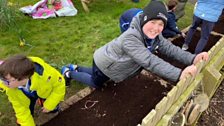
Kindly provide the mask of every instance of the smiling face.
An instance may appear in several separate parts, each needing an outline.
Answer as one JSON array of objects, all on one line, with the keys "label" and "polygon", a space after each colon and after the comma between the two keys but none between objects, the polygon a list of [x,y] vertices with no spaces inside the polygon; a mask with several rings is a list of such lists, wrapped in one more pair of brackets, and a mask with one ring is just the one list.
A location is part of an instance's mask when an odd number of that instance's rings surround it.
[{"label": "smiling face", "polygon": [[153,39],[161,33],[164,27],[164,22],[162,20],[158,19],[154,19],[149,21],[143,26],[143,32],[148,38]]}]

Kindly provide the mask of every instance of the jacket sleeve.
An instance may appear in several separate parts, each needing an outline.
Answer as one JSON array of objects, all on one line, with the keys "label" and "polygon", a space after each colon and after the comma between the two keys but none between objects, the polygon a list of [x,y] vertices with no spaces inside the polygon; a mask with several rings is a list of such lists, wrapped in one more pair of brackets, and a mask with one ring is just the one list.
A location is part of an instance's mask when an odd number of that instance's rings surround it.
[{"label": "jacket sleeve", "polygon": [[174,45],[169,41],[166,39],[161,35],[159,37],[159,47],[158,49],[161,54],[169,58],[179,62],[185,65],[190,65],[192,64],[194,59],[196,55],[194,54],[189,53],[191,52],[184,51],[180,48]]},{"label": "jacket sleeve", "polygon": [[9,100],[10,101],[12,105],[16,115],[17,121],[21,126],[35,126],[35,123],[30,111],[29,107],[30,101],[22,92],[23,91],[21,91],[17,89],[7,89],[6,92],[7,95]]},{"label": "jacket sleeve", "polygon": [[51,110],[55,109],[55,108],[60,102],[61,101],[64,99],[65,93],[65,81],[62,75],[55,69],[49,65],[47,64],[50,68],[52,75],[52,80],[51,78],[52,83],[51,81],[52,89],[50,90],[52,90],[51,94],[47,97],[44,103],[44,107],[49,110]]},{"label": "jacket sleeve", "polygon": [[160,58],[153,54],[147,49],[143,43],[134,36],[127,38],[123,42],[123,49],[127,55],[128,55],[138,64],[143,67],[147,70],[160,76],[164,78],[168,79],[172,81],[178,81],[182,70],[172,65]]},{"label": "jacket sleeve", "polygon": [[55,107],[60,103],[61,99],[63,99],[65,94],[65,86],[63,86],[63,84],[59,82],[57,82],[52,85],[53,87],[52,92],[49,97],[48,97],[44,103],[44,107],[48,110],[52,110],[56,108]]}]

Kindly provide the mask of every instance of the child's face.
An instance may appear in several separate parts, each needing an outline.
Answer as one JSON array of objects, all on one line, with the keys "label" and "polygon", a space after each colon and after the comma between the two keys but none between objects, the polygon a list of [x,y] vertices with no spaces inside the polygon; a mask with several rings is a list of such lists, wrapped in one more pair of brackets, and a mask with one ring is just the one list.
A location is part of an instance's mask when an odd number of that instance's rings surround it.
[{"label": "child's face", "polygon": [[151,39],[153,39],[161,33],[164,27],[164,24],[162,20],[156,19],[155,19],[148,21],[143,27],[143,31],[146,36]]},{"label": "child's face", "polygon": [[27,78],[20,80],[17,79],[13,77],[9,74],[5,77],[4,83],[6,83],[6,85],[10,88],[18,88],[16,87],[21,86],[26,85],[26,84],[28,80],[28,78]]}]

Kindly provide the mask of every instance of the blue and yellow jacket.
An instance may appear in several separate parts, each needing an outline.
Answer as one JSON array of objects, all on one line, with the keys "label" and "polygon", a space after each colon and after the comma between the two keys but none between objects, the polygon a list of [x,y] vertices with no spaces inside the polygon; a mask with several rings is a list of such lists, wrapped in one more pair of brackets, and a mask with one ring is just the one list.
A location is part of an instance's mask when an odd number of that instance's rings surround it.
[{"label": "blue and yellow jacket", "polygon": [[[46,99],[43,105],[46,109],[51,110],[53,110],[59,103],[61,101],[64,99],[65,91],[65,81],[62,75],[55,69],[41,59],[37,57],[29,57],[35,64],[35,73],[31,76],[30,81],[31,79],[31,85],[30,90],[35,91],[36,91],[38,96],[44,99]],[[9,88],[6,86],[1,82],[0,83],[0,89],[6,92],[6,94],[8,98],[11,103],[16,114],[16,116],[18,123],[22,126],[35,126],[35,123],[29,108],[30,102],[29,98],[19,89],[17,88]],[[39,68],[36,67],[37,66],[39,66]]]}]

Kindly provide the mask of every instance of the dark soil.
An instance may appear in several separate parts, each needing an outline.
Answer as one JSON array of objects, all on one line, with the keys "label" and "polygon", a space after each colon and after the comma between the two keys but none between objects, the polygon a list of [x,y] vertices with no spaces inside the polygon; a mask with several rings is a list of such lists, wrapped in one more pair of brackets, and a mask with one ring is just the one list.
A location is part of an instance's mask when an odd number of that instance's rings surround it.
[{"label": "dark soil", "polygon": [[[56,117],[49,121],[43,126],[135,126],[141,123],[142,120],[155,106],[167,93],[173,87],[170,85],[176,85],[169,83],[165,86],[160,84],[162,79],[154,75],[150,74],[148,75],[140,75],[117,84],[110,82],[107,85],[103,90],[96,90],[88,96],[79,101],[73,105],[68,109],[62,112]],[[221,110],[224,104],[222,100],[222,102],[211,102],[211,105],[214,104],[213,108],[220,108],[220,115],[215,113],[216,110],[211,113],[213,115],[214,119],[211,118],[211,121],[215,121],[221,118],[223,119],[223,110]],[[221,36],[210,35],[208,43],[204,50],[204,51],[208,51],[221,37]],[[200,36],[200,31],[197,31],[194,36],[188,50],[193,53]],[[181,47],[185,39],[180,37],[173,41],[174,44]],[[170,62],[170,63],[183,69],[185,67],[179,63],[172,61],[169,59],[165,58],[165,60]],[[223,98],[223,88],[220,87],[219,90],[221,90],[217,96]],[[208,123],[204,123],[199,126],[210,126],[209,124],[213,124],[211,126],[217,126],[210,122]],[[204,115],[201,120],[205,120],[210,121],[208,115]],[[217,29],[220,28],[223,30],[223,27],[219,27],[217,25]],[[220,101],[218,98],[215,100]]]},{"label": "dark soil", "polygon": [[[203,51],[207,51],[206,52],[210,50],[216,43],[221,37],[222,36],[216,35],[212,35],[212,33],[209,37],[208,43],[207,44]],[[200,31],[197,30],[192,38],[192,42],[190,43],[189,48],[190,49],[186,50],[192,53],[194,53],[194,51],[198,42],[200,38]],[[172,60],[173,59],[169,59],[159,54],[158,53],[159,57],[160,57],[171,63],[173,65],[182,69],[184,69],[186,66],[177,62]],[[183,37],[179,37],[172,41],[173,44],[181,48],[184,42],[184,38]]]},{"label": "dark soil", "polygon": [[223,110],[224,104],[224,80],[219,87],[214,95],[214,97],[210,100],[210,104],[208,109],[203,113],[201,117],[198,121],[197,126],[224,126],[224,108]]},{"label": "dark soil", "polygon": [[213,31],[223,34],[224,34],[224,10],[222,14],[220,17],[218,22],[216,23],[214,28]]},{"label": "dark soil", "polygon": [[[186,50],[190,52],[193,53],[200,38],[200,34],[201,32],[197,30],[192,38],[192,40],[189,46],[189,48],[190,49]],[[214,35],[210,34],[209,39],[206,46],[205,47],[203,51],[209,51],[213,45],[215,45],[217,41],[222,37],[218,35]],[[182,46],[184,42],[184,38],[182,37],[178,37],[180,38],[175,39],[172,43],[177,46],[182,47]]]},{"label": "dark soil", "polygon": [[[43,126],[136,126],[155,106],[166,94],[171,88],[171,86],[166,87],[161,85],[158,77],[150,75],[139,75],[135,77],[118,84],[115,84],[111,82],[102,90],[96,90],[88,96],[73,105],[73,106],[59,114],[58,116],[47,123]],[[91,105],[95,105],[92,108]]]}]

